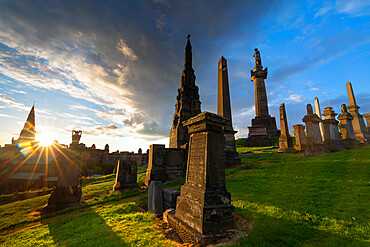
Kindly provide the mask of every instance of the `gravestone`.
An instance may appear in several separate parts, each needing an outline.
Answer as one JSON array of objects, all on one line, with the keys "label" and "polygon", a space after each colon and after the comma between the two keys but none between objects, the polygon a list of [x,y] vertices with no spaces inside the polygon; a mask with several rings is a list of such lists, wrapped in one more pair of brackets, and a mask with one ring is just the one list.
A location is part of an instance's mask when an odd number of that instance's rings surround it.
[{"label": "gravestone", "polygon": [[49,197],[47,206],[43,209],[47,212],[50,211],[54,211],[61,210],[65,208],[79,205],[83,203],[82,194],[82,190],[80,186],[80,159],[74,154],[69,152],[64,155],[59,155],[57,159],[59,168],[58,173],[58,180],[57,185]]},{"label": "gravestone", "polygon": [[306,139],[305,130],[305,126],[301,124],[296,124],[298,125],[293,125],[294,130],[295,138],[296,143],[294,147],[297,151],[302,152],[303,152],[306,146]]},{"label": "gravestone", "polygon": [[[316,115],[322,120],[322,117],[320,107],[319,101],[317,97],[316,96],[314,100],[315,102],[315,107]],[[324,140],[324,130],[323,123],[321,122],[320,121],[319,126],[322,138],[323,142]]]},{"label": "gravestone", "polygon": [[336,114],[332,109],[334,108],[330,107],[326,107],[324,112],[323,114],[325,118],[326,119],[322,121],[324,128],[324,144],[328,150],[329,149],[332,152],[345,150],[345,148],[342,142],[342,139],[339,132],[338,125],[339,122],[335,119]]},{"label": "gravestone", "polygon": [[228,75],[227,60],[222,56],[218,63],[218,96],[217,113],[222,116],[226,119],[229,120],[229,124],[228,124],[223,127],[223,131],[225,139],[225,163],[226,167],[232,167],[241,164],[241,161],[236,150],[235,141],[235,136],[234,136],[237,131],[234,131],[232,124],[231,104],[230,99],[229,84]]},{"label": "gravestone", "polygon": [[347,149],[348,148],[354,148],[358,147],[359,143],[356,139],[352,124],[353,117],[352,116],[348,111],[346,105],[342,103],[341,108],[342,113],[337,117],[340,121],[340,125],[342,137],[343,142]]},{"label": "gravestone", "polygon": [[163,204],[164,210],[170,209],[171,208],[175,209],[176,207],[176,202],[177,198],[180,194],[180,192],[170,188],[165,188],[167,189],[163,189]]},{"label": "gravestone", "polygon": [[289,128],[288,126],[286,112],[284,103],[282,103],[279,108],[280,112],[280,118],[281,134],[279,140],[279,147],[278,152],[291,152],[294,150],[293,147],[293,140],[289,133]]},{"label": "gravestone", "polygon": [[137,187],[137,162],[124,161],[118,160],[116,175],[116,179],[115,183],[113,187],[113,191],[117,192],[121,192],[125,190],[126,189],[132,189]]},{"label": "gravestone", "polygon": [[312,105],[308,103],[307,108],[307,115],[304,116],[302,120],[306,125],[307,138],[306,147],[304,151],[304,155],[306,156],[310,156],[323,155],[329,153],[329,150],[325,148],[324,144],[323,143],[319,126],[319,124],[322,120],[315,114],[313,112]]},{"label": "gravestone", "polygon": [[363,117],[358,111],[360,107],[358,106],[357,106],[352,86],[352,84],[348,81],[346,85],[347,89],[348,98],[349,104],[347,107],[353,118],[352,123],[356,139],[357,140],[361,143],[367,143],[370,138],[370,137],[367,132]]},{"label": "gravestone", "polygon": [[165,182],[166,180],[165,156],[165,145],[157,144],[152,144],[151,146],[150,144],[148,163],[148,167],[146,173],[145,185],[149,187],[150,181],[160,181]]},{"label": "gravestone", "polygon": [[184,126],[188,126],[188,131],[191,135],[189,145],[189,153],[185,183],[181,188],[181,192],[177,200],[176,212],[174,216],[170,215],[168,217],[169,224],[184,242],[195,244],[203,243],[224,235],[226,231],[234,226],[234,206],[231,205],[231,194],[226,190],[225,181],[225,166],[223,157],[224,143],[224,139],[222,131],[222,127],[229,123],[226,119],[218,115],[207,112],[204,112],[184,122]]},{"label": "gravestone", "polygon": [[163,212],[163,197],[162,182],[160,181],[151,181],[149,185],[148,192],[148,211],[156,215],[157,216],[162,216]]}]

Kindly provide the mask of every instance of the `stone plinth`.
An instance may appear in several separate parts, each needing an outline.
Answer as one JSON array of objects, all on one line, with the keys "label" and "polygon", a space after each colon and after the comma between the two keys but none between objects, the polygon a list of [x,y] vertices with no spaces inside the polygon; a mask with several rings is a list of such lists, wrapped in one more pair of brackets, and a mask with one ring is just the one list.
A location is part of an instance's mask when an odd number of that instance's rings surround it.
[{"label": "stone plinth", "polygon": [[289,133],[289,128],[288,126],[286,112],[284,103],[282,103],[279,108],[280,112],[280,118],[281,134],[279,140],[279,147],[278,152],[291,152],[294,150],[293,147],[293,140]]},{"label": "stone plinth", "polygon": [[297,151],[302,152],[303,152],[306,146],[306,139],[305,130],[305,126],[301,124],[296,124],[298,125],[293,125],[296,142],[295,146],[294,147]]},{"label": "stone plinth", "polygon": [[226,167],[232,167],[236,165],[241,164],[241,161],[236,150],[235,141],[235,134],[238,132],[233,130],[232,123],[231,104],[230,99],[229,84],[228,77],[227,60],[222,56],[218,63],[218,96],[217,113],[222,116],[229,121],[228,125],[224,126],[225,148],[224,146],[225,158],[225,163]]},{"label": "stone plinth", "polygon": [[342,109],[342,113],[338,116],[338,120],[340,120],[340,125],[342,137],[343,142],[347,149],[348,148],[355,148],[359,146],[359,142],[355,139],[355,134],[353,129],[352,122],[353,118],[351,114],[349,113],[345,104],[342,104],[341,109]]},{"label": "stone plinth", "polygon": [[125,190],[126,189],[132,189],[137,187],[137,162],[131,162],[118,160],[116,176],[116,180],[114,185],[113,187],[113,191],[117,192],[121,192]]},{"label": "stone plinth", "polygon": [[312,105],[308,103],[307,108],[307,115],[304,116],[302,120],[306,125],[307,139],[306,147],[304,151],[304,155],[306,156],[310,156],[323,155],[329,153],[329,150],[325,148],[325,147],[322,140],[321,132],[319,127],[319,123],[322,121],[317,115],[313,113]]},{"label": "stone plinth", "polygon": [[332,109],[334,108],[330,107],[326,107],[324,112],[323,114],[325,118],[326,119],[322,121],[324,129],[324,144],[328,150],[329,149],[332,152],[345,150],[345,148],[342,142],[342,139],[339,132],[338,125],[339,122],[335,119],[336,114]]},{"label": "stone plinth", "polygon": [[[207,112],[204,112],[190,119],[183,124],[187,127],[190,134],[189,152],[185,184],[181,188],[181,192],[177,200],[176,212],[174,216],[169,216],[169,225],[173,228],[183,241],[191,241],[213,235],[223,233],[234,226],[234,206],[231,205],[231,194],[226,190],[225,181],[225,167],[223,154],[224,146],[224,139],[222,131],[222,127],[228,124],[227,120],[218,115]],[[199,237],[194,238],[195,235]]]},{"label": "stone plinth", "polygon": [[363,117],[358,111],[360,107],[358,106],[357,106],[352,87],[351,83],[348,81],[346,85],[347,87],[347,91],[349,103],[349,107],[348,105],[347,108],[351,114],[353,118],[352,123],[355,135],[356,140],[360,142],[361,143],[367,143],[370,138],[370,137],[367,132]]}]

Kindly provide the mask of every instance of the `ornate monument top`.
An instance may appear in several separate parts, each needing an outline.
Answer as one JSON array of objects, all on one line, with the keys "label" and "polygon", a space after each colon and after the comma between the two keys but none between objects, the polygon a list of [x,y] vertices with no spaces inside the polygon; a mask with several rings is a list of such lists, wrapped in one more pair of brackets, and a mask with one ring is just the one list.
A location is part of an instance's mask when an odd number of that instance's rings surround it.
[{"label": "ornate monument top", "polygon": [[253,56],[255,59],[256,68],[259,64],[262,68],[261,56],[259,50],[258,52],[258,48],[253,49],[255,50],[255,52]]},{"label": "ornate monument top", "polygon": [[342,103],[341,108],[342,113],[348,113],[348,112],[347,108],[345,104],[343,104]]}]

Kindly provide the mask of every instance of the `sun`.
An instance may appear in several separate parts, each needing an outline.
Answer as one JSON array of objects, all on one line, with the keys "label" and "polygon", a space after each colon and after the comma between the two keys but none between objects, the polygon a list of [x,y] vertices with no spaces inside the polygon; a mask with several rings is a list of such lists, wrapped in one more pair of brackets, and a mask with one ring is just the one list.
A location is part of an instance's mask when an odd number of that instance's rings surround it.
[{"label": "sun", "polygon": [[42,146],[46,147],[47,146],[51,146],[53,142],[54,139],[52,134],[50,132],[44,131],[43,132],[37,133],[36,138],[37,141],[39,141],[39,145]]}]

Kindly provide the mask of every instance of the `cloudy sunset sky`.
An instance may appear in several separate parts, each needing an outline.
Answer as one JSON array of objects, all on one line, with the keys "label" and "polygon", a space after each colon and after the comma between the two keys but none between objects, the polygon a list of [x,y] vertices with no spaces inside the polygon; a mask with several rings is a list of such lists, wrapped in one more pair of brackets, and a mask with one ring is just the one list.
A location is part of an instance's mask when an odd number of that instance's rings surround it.
[{"label": "cloudy sunset sky", "polygon": [[268,68],[269,72],[266,84],[271,115],[279,122],[278,108],[283,101],[286,106],[289,126],[300,123],[308,103],[314,104],[314,97],[319,97],[322,112],[326,106],[332,106],[338,114],[342,103],[348,104],[346,86],[347,80],[352,83],[360,113],[370,113],[370,2],[366,0],[312,1],[229,1],[223,0],[201,1],[148,0],[144,1],[28,1],[0,0],[0,146],[11,142],[12,137],[17,138],[35,100],[36,128],[38,132],[48,132],[61,143],[70,144],[72,129],[79,129],[83,131],[81,142],[101,148],[108,142],[111,151],[136,151],[140,146],[144,151],[153,143],[162,143],[168,145],[168,135],[172,122],[184,59],[184,50],[187,34],[192,34],[193,63],[203,111],[216,112],[217,90],[217,62],[222,55],[228,60],[230,90],[232,105],[233,123],[239,137],[246,137],[254,114],[254,85],[250,80],[250,70],[254,68],[253,50],[256,46],[261,52],[263,66]]}]

